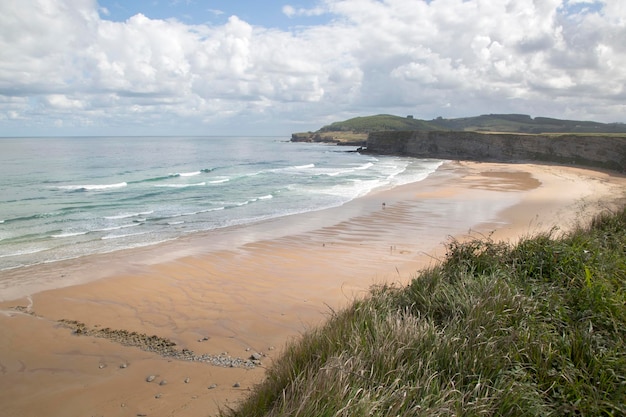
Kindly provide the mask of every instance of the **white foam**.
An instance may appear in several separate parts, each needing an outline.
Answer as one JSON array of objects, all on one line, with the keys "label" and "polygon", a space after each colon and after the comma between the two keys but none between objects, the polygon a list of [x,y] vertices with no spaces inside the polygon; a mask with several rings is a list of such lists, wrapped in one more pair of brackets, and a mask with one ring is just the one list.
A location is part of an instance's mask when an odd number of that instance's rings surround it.
[{"label": "white foam", "polygon": [[357,170],[362,170],[367,169],[373,166],[374,164],[372,162],[368,162],[355,168]]},{"label": "white foam", "polygon": [[18,256],[27,255],[41,252],[47,250],[47,248],[38,248],[36,249],[31,249],[19,251],[7,254],[4,254],[0,255],[0,258],[4,258]]},{"label": "white foam", "polygon": [[87,234],[89,232],[82,231],[84,232],[69,232],[52,235],[51,236],[51,237],[56,238],[62,238],[78,236]]},{"label": "white foam", "polygon": [[122,188],[127,186],[127,182],[121,182],[121,183],[94,185],[74,185],[58,186],[57,188],[62,190],[75,191],[83,190],[84,191],[95,191],[111,189]]},{"label": "white foam", "polygon": [[105,216],[104,218],[106,219],[113,220],[129,218],[148,215],[154,213],[154,211],[145,211],[147,212],[129,213],[125,213],[117,215],[111,216]]},{"label": "white foam", "polygon": [[182,177],[189,177],[199,175],[201,174],[201,171],[193,171],[195,172],[180,173],[179,175]]},{"label": "white foam", "polygon": [[155,187],[175,188],[183,188],[201,186],[205,186],[207,182],[199,182],[201,183],[185,184],[163,184],[155,185]]},{"label": "white foam", "polygon": [[93,230],[96,232],[103,232],[117,230],[133,227],[139,226],[141,224],[139,223],[132,223],[134,224],[129,224],[117,226],[110,227],[99,229]]},{"label": "white foam", "polygon": [[138,236],[146,234],[146,232],[142,232],[140,233],[129,234],[115,235],[111,235],[105,236],[100,239],[104,240],[107,240],[124,238],[129,237]]},{"label": "white foam", "polygon": [[198,214],[206,213],[214,211],[224,210],[226,208],[224,207],[215,207],[217,208],[213,208],[195,211],[191,212],[187,212],[175,214],[167,217],[171,218],[184,217],[197,215]]},{"label": "white foam", "polygon": [[214,181],[209,181],[210,184],[215,184],[224,183],[230,181],[230,178],[222,178],[224,179],[212,180]]}]

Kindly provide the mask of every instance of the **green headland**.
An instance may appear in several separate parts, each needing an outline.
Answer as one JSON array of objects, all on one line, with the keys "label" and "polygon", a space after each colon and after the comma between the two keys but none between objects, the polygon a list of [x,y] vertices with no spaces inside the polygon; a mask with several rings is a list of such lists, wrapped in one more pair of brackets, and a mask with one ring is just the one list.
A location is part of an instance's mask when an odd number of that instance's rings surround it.
[{"label": "green headland", "polygon": [[602,123],[591,121],[566,120],[542,117],[533,118],[529,115],[515,114],[494,114],[471,117],[446,119],[441,117],[431,120],[421,120],[409,115],[405,117],[383,114],[354,118],[337,122],[325,126],[314,132],[302,132],[292,134],[292,141],[310,141],[344,143],[360,145],[365,143],[370,132],[391,131],[467,131],[493,133],[546,134],[626,134],[626,123]]}]

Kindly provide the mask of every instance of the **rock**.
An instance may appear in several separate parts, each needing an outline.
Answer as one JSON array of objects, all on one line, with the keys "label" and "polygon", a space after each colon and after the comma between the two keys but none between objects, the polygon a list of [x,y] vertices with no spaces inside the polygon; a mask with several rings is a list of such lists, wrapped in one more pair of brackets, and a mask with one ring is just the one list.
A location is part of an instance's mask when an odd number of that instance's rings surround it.
[{"label": "rock", "polygon": [[190,378],[188,377],[184,379],[184,383],[186,383],[186,384],[190,382]]},{"label": "rock", "polygon": [[259,361],[264,356],[260,353],[256,352],[252,354],[249,359]]},{"label": "rock", "polygon": [[237,383],[233,384],[233,387],[238,388],[241,386],[239,382],[235,382]]},{"label": "rock", "polygon": [[158,399],[162,397],[162,395],[163,394],[159,393],[155,395],[155,398]]},{"label": "rock", "polygon": [[217,386],[217,384],[212,384],[207,388],[210,389],[215,389]]},{"label": "rock", "polygon": [[99,369],[102,369],[106,367],[106,364],[101,363],[100,365],[99,363]]},{"label": "rock", "polygon": [[[181,360],[207,363],[215,366],[235,368],[253,368],[258,365],[255,359],[249,359],[245,360],[228,356],[228,352],[223,352],[219,355],[204,354],[200,355],[187,348],[178,349],[173,341],[154,335],[150,336],[146,334],[119,329],[103,328],[89,328],[83,323],[73,320],[59,320],[58,322],[63,326],[71,329],[77,334],[88,336],[108,339],[126,346],[133,346],[145,351],[157,353],[170,361],[175,360]],[[210,340],[210,336],[205,336],[197,341],[200,342]],[[129,364],[123,363],[118,367],[126,368]],[[104,364],[100,364],[100,370],[107,366]],[[245,351],[251,351],[250,347]],[[147,382],[153,382],[154,378]]]},{"label": "rock", "polygon": [[601,135],[573,135],[569,134],[555,135],[531,135],[511,133],[488,133],[464,131],[386,131],[370,132],[367,139],[367,153],[388,154],[434,159],[487,161],[507,163],[522,160],[563,163],[567,161],[578,165],[596,167],[624,172],[623,156],[626,149],[626,139]]},{"label": "rock", "polygon": [[161,380],[159,384],[161,386],[167,385],[167,380]]},{"label": "rock", "polygon": [[155,380],[156,376],[155,375],[151,375],[146,378],[146,382],[151,382]]}]

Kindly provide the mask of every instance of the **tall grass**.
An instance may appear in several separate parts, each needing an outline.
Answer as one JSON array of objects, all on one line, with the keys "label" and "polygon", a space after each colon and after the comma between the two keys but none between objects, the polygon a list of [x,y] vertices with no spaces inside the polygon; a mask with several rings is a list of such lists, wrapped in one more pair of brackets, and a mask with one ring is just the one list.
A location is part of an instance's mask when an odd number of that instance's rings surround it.
[{"label": "tall grass", "polygon": [[222,416],[529,416],[626,416],[626,209],[597,217],[590,224],[556,238],[552,232],[527,238],[514,246],[485,239],[449,243],[446,259],[439,265],[422,272],[405,288],[386,286],[374,288],[370,296],[333,315],[324,326],[310,331],[289,347],[268,371],[267,378],[237,410],[224,410]]}]

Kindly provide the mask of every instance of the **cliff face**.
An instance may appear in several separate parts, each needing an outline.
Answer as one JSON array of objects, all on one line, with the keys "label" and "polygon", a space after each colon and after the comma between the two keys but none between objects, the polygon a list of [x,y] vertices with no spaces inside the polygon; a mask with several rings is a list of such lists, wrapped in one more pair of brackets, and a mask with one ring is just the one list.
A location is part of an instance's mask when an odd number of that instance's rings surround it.
[{"label": "cliff face", "polygon": [[542,162],[579,165],[626,172],[626,137],[608,136],[560,135],[556,136],[507,134],[487,134],[475,132],[412,131],[370,132],[367,141],[367,153],[404,155],[425,158],[503,162]]}]

